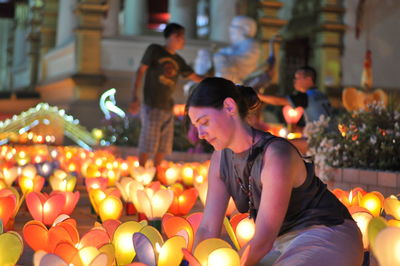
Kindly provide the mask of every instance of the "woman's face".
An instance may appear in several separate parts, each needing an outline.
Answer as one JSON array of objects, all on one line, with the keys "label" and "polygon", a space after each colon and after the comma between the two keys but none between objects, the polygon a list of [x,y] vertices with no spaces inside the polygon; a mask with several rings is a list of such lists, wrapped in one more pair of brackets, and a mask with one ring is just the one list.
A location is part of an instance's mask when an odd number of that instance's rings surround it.
[{"label": "woman's face", "polygon": [[215,150],[221,150],[228,147],[233,135],[234,130],[233,118],[224,108],[220,110],[214,108],[208,107],[190,107],[188,111],[189,116],[191,121],[198,131],[199,138],[205,140],[214,147]]}]

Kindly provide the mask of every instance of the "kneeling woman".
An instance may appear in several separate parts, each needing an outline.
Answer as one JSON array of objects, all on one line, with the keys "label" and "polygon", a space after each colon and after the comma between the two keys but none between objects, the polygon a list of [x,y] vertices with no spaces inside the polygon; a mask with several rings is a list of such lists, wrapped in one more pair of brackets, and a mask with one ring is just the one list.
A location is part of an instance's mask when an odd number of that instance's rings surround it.
[{"label": "kneeling woman", "polygon": [[209,142],[215,149],[211,159],[208,180],[208,191],[204,215],[195,239],[195,245],[206,238],[219,237],[230,195],[241,213],[248,212],[255,221],[255,235],[241,251],[246,250],[247,255],[242,258],[244,265],[273,265],[330,265],[353,266],[362,264],[363,251],[360,231],[347,210],[319,178],[315,176],[313,164],[305,161],[295,147],[284,139],[251,128],[244,120],[249,110],[259,103],[256,93],[249,87],[237,86],[225,78],[206,78],[196,87],[188,99],[186,109],[191,121],[198,130],[199,137]]}]

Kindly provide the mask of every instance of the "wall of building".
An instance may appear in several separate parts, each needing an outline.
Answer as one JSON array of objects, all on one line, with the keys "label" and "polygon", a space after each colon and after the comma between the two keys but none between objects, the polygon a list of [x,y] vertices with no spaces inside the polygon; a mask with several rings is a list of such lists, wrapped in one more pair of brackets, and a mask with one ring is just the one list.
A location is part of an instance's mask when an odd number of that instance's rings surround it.
[{"label": "wall of building", "polygon": [[355,39],[355,31],[356,9],[358,1],[343,1],[346,9],[344,21],[348,27],[344,39],[344,52],[342,60],[343,74],[342,85],[347,86],[355,85],[359,87],[365,51],[368,47],[372,52],[373,80],[374,78],[373,86],[379,88],[395,88],[400,89],[400,66],[399,68],[400,54],[399,50],[400,46],[400,1],[392,0],[382,0],[380,1],[366,1],[362,23],[363,27],[359,39]]}]

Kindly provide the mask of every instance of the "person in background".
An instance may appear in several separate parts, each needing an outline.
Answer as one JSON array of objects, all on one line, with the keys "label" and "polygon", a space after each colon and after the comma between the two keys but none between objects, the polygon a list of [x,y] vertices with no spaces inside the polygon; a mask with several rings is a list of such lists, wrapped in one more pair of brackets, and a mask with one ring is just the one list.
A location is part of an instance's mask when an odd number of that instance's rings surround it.
[{"label": "person in background", "polygon": [[[185,44],[185,31],[183,26],[175,23],[168,23],[163,33],[165,40],[165,45],[152,44],[148,46],[141,60],[141,63],[136,73],[136,78],[134,82],[132,103],[129,108],[131,113],[136,113],[140,110],[141,128],[138,147],[139,153],[139,165],[145,166],[150,154],[154,154],[154,166],[159,166],[165,155],[172,151],[174,122],[173,109],[174,102],[172,96],[176,88],[176,85],[179,75],[197,82],[200,82],[203,78],[194,73],[192,69],[181,56],[177,54],[177,51],[183,49]],[[143,89],[143,103],[140,108],[140,104],[138,96],[138,91],[142,84],[143,75],[145,77]]]},{"label": "person in background", "polygon": [[332,117],[332,109],[329,101],[327,97],[323,92],[319,91],[315,84],[317,75],[315,69],[309,66],[303,66],[296,70],[294,80],[294,87],[297,92],[286,97],[281,97],[269,95],[258,94],[259,99],[267,104],[278,105],[290,105],[294,108],[300,106],[304,108],[305,112],[304,111],[306,123],[318,121],[321,115],[328,117]]},{"label": "person in background", "polygon": [[203,239],[219,237],[230,197],[232,197],[239,212],[248,213],[255,223],[254,237],[241,249],[242,265],[302,265],[312,266],[321,264],[321,258],[324,258],[324,265],[339,265],[346,266],[361,265],[363,257],[362,237],[360,231],[345,206],[328,190],[326,186],[314,173],[314,164],[305,161],[295,147],[285,139],[252,128],[244,121],[248,111],[254,109],[260,102],[253,88],[236,85],[232,82],[222,78],[214,77],[204,79],[193,91],[187,100],[186,111],[191,121],[198,130],[199,137],[210,143],[214,148],[208,173],[208,190],[206,204],[201,222],[196,234],[193,250]]}]

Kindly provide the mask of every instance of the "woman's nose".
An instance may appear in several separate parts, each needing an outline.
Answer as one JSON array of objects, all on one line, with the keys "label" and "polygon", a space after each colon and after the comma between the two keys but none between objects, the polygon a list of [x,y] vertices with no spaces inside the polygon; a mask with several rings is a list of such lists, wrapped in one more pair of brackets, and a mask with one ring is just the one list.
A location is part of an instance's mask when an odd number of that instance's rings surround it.
[{"label": "woman's nose", "polygon": [[206,134],[204,130],[200,128],[198,130],[198,135],[199,139],[205,139]]}]

